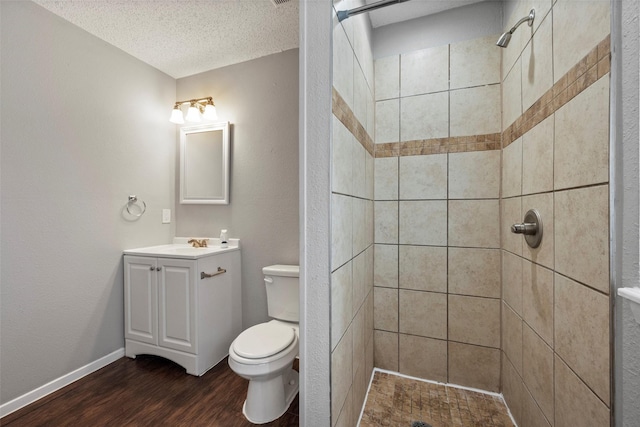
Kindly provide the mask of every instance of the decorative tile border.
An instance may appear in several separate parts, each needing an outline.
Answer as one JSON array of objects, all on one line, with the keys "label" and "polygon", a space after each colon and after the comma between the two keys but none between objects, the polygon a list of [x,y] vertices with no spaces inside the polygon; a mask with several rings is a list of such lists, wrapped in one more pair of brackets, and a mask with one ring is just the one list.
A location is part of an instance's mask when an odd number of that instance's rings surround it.
[{"label": "decorative tile border", "polygon": [[582,59],[573,67],[523,114],[502,133],[503,149],[509,145],[559,109],[595,82],[609,73],[611,60],[610,51],[610,36],[607,36]]},{"label": "decorative tile border", "polygon": [[336,87],[332,87],[332,112],[345,126],[355,137],[358,142],[373,156],[374,154],[374,144],[373,140],[359,121],[353,112],[335,88]]},{"label": "decorative tile border", "polygon": [[424,155],[462,152],[495,150],[500,149],[501,133],[490,134],[466,136],[438,138],[422,140],[416,140],[401,142],[376,144],[375,149],[375,158],[403,156]]}]

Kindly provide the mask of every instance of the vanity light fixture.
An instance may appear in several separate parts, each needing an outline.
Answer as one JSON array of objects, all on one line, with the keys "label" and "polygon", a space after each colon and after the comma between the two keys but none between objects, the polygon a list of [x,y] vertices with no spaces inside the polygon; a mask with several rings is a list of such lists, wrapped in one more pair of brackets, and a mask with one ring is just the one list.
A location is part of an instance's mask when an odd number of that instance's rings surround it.
[{"label": "vanity light fixture", "polygon": [[[205,97],[207,98],[194,99],[183,101],[177,101],[175,104],[170,117],[170,122],[177,124],[184,124],[185,119],[190,122],[201,122],[203,117],[207,120],[218,120],[215,104],[213,102],[212,97]],[[186,104],[190,105],[189,106],[186,117],[183,114],[181,107]]]}]

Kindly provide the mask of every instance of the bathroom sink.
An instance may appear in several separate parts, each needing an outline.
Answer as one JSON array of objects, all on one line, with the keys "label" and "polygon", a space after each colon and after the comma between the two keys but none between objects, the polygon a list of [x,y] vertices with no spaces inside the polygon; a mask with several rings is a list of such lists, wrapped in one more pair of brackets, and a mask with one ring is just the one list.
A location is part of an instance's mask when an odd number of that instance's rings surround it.
[{"label": "bathroom sink", "polygon": [[132,255],[149,256],[149,255],[161,257],[175,258],[196,259],[211,255],[213,254],[239,250],[239,243],[238,239],[230,239],[228,246],[223,248],[217,239],[209,239],[209,247],[193,247],[185,242],[181,242],[185,238],[175,238],[173,244],[162,245],[125,250],[123,254]]}]

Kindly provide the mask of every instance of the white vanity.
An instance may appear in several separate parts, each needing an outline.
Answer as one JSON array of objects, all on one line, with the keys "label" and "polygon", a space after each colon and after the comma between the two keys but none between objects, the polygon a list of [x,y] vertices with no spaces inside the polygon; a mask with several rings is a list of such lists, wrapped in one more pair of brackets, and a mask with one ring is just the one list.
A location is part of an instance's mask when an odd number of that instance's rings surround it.
[{"label": "white vanity", "polygon": [[132,358],[142,354],[158,355],[173,361],[186,368],[187,373],[200,376],[227,356],[230,345],[242,330],[241,295],[241,261],[239,240],[230,238],[228,247],[222,249],[218,239],[209,239],[209,248],[195,248],[188,244],[186,238],[175,238],[173,244],[134,249],[124,251],[125,355]]}]

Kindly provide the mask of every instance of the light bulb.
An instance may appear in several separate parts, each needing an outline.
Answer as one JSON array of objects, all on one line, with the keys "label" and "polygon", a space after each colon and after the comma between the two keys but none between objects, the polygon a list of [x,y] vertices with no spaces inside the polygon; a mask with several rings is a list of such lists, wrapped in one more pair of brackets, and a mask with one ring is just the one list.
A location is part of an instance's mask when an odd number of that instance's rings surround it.
[{"label": "light bulb", "polygon": [[206,104],[203,116],[206,120],[217,120],[218,118],[216,108],[213,104]]},{"label": "light bulb", "polygon": [[194,122],[199,122],[202,120],[201,117],[199,110],[195,104],[196,103],[191,103],[191,105],[188,109],[188,111],[186,117],[185,117],[187,121]]},{"label": "light bulb", "polygon": [[177,105],[176,105],[172,111],[170,118],[170,122],[177,124],[184,124],[184,119],[182,111],[181,111]]}]

